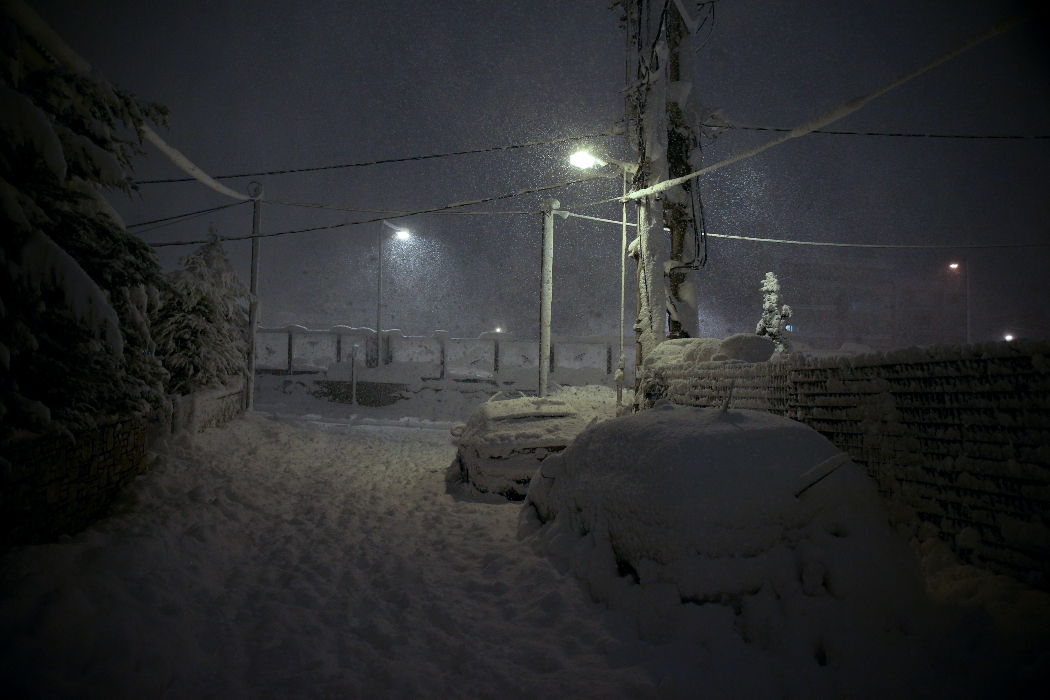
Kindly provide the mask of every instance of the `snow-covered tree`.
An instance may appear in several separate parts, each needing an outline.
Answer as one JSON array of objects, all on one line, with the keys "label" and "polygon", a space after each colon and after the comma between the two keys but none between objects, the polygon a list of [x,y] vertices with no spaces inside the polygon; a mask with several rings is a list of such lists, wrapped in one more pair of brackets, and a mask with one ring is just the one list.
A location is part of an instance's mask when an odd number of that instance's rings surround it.
[{"label": "snow-covered tree", "polygon": [[792,313],[790,307],[786,304],[781,306],[779,297],[780,291],[779,281],[773,272],[767,272],[761,286],[761,290],[763,294],[763,312],[756,328],[756,335],[767,336],[775,342],[777,352],[783,352],[789,348],[789,342],[785,336],[785,326]]},{"label": "snow-covered tree", "polygon": [[235,273],[213,227],[208,227],[212,239],[192,254],[181,259],[182,269],[169,273],[162,295],[162,304],[153,322],[153,336],[157,346],[156,353],[171,374],[170,390],[184,394],[203,388],[213,388],[226,384],[234,377],[243,376],[246,370],[248,331],[247,304],[251,294]]},{"label": "snow-covered tree", "polygon": [[0,230],[0,419],[0,434],[16,429],[58,432],[89,428],[107,415],[141,415],[163,404],[164,369],[152,354],[149,324],[150,305],[160,302],[154,287],[160,269],[153,251],[140,239],[129,233],[100,191],[105,188],[134,193],[130,158],[139,151],[145,120],[162,125],[167,111],[162,106],[144,103],[97,75],[86,76],[56,65],[26,37],[6,13],[0,10]]}]

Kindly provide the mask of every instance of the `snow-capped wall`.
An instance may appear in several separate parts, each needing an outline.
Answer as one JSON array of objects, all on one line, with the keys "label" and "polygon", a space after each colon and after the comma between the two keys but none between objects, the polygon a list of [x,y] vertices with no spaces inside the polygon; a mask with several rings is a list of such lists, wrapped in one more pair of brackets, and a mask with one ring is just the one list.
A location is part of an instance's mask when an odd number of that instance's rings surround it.
[{"label": "snow-capped wall", "polygon": [[875,480],[901,532],[939,533],[962,556],[977,565],[1022,579],[1043,589],[1050,587],[1050,376],[1050,342],[1018,342],[908,349],[848,357],[807,359],[799,355],[765,363],[704,362],[656,367],[643,388],[645,407],[664,397],[679,405],[719,406],[729,395],[731,407],[762,409],[801,421],[821,432],[845,452]]}]

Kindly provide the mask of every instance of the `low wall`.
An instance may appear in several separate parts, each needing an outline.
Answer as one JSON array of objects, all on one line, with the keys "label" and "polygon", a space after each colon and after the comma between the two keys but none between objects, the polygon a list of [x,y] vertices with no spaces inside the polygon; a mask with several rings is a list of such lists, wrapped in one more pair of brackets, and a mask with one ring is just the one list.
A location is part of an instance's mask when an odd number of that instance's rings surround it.
[{"label": "low wall", "polygon": [[0,476],[0,552],[17,545],[36,544],[53,541],[60,535],[79,532],[106,515],[115,497],[137,476],[146,472],[148,452],[155,439],[172,431],[185,430],[197,432],[226,423],[242,411],[243,389],[240,383],[228,388],[201,392],[188,396],[171,397],[173,408],[169,423],[169,416],[129,419],[77,434],[74,440],[60,436],[37,437],[0,446],[0,456],[9,463]]},{"label": "low wall", "polygon": [[1015,342],[926,349],[917,348],[862,356],[752,364],[712,362],[657,371],[643,386],[646,406],[663,397],[681,405],[719,406],[731,392],[730,407],[766,410],[804,422],[828,437],[876,481],[899,530],[941,536],[965,559],[984,568],[1018,578],[1046,590],[1050,584],[1050,343]]},{"label": "low wall", "polygon": [[244,378],[239,378],[226,388],[200,391],[186,396],[172,395],[168,397],[173,404],[171,429],[173,433],[184,429],[195,434],[210,428],[221,426],[238,415],[243,411]]},{"label": "low wall", "polygon": [[24,441],[3,447],[4,458],[10,462],[0,493],[0,552],[12,546],[52,541],[60,535],[80,531],[104,515],[116,495],[138,475],[144,473],[146,468],[148,419],[142,418],[116,423],[78,434],[75,442],[66,437],[49,437]]}]

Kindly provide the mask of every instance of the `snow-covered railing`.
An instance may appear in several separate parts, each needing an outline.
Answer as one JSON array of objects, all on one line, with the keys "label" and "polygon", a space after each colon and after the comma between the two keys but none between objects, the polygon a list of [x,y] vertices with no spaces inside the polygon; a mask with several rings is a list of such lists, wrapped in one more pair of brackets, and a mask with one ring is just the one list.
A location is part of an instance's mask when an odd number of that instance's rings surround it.
[{"label": "snow-covered railing", "polygon": [[1045,589],[1050,584],[1050,342],[1017,341],[964,346],[917,348],[858,356],[763,363],[700,363],[695,366],[663,369],[646,391],[650,401],[663,396],[681,405],[719,406],[731,389],[731,407],[767,410],[802,421],[824,434],[876,480],[896,522],[916,533],[935,534],[952,543],[958,552],[976,564],[1026,580]]},{"label": "snow-covered railing", "polygon": [[[381,353],[376,350],[375,334],[372,329],[338,326],[325,330],[311,330],[299,325],[279,328],[260,328],[257,337],[258,356],[257,370],[273,372],[328,373],[330,378],[349,377],[349,366],[353,364],[361,381],[479,380],[520,385],[535,384],[538,371],[538,341],[520,339],[501,333],[483,333],[477,338],[454,338],[447,332],[437,331],[430,336],[403,336],[399,330],[383,331]],[[553,336],[550,378],[561,384],[612,383],[618,359],[619,343],[618,338],[603,336]],[[634,344],[626,343],[627,375],[633,376]]]}]

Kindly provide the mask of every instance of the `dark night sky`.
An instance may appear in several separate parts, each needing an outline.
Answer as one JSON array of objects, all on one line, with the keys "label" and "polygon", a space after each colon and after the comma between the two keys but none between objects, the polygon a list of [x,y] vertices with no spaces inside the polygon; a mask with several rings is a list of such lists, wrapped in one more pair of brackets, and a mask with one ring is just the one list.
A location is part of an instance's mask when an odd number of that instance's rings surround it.
[{"label": "dark night sky", "polygon": [[[34,7],[76,50],[114,82],[171,108],[171,129],[161,135],[211,174],[313,166],[457,150],[591,133],[607,128],[623,115],[624,36],[605,0],[593,2],[197,2],[34,2]],[[813,134],[702,179],[710,232],[825,241],[926,244],[1040,242],[1050,240],[1050,141],[930,140]],[[694,94],[738,122],[792,127],[917,66],[1019,9],[1012,3],[897,0],[846,3],[720,0],[714,34],[693,60]],[[386,324],[415,334],[443,328],[467,336],[502,325],[530,337],[538,316],[538,216],[469,217],[429,215],[404,222],[416,235],[411,244],[388,247]],[[831,128],[975,134],[1050,134],[1050,88],[1045,23],[1037,18],[887,94]],[[307,174],[261,177],[268,198],[369,208],[416,209],[571,179],[577,175],[565,161],[577,145],[563,145]],[[261,285],[264,323],[372,325],[374,314],[375,252],[379,223],[263,241]],[[616,332],[619,227],[557,219],[554,332]],[[972,268],[975,340],[990,339],[1015,326],[1050,333],[1048,250],[968,252]],[[787,269],[798,248],[712,240],[710,264],[700,275],[701,315],[713,326],[749,331],[760,313],[757,286],[765,271]],[[143,185],[141,199],[111,198],[128,224],[219,205],[230,201],[196,183]],[[226,236],[250,233],[250,204],[144,234],[152,242],[202,237],[210,221]],[[887,275],[938,281],[952,251],[894,253],[882,256]],[[264,233],[372,216],[265,205]],[[705,150],[705,165],[768,139],[768,134],[728,131]],[[618,194],[618,180],[605,180],[556,191],[565,208]],[[141,180],[182,175],[150,146],[136,173]],[[785,302],[819,305],[821,286],[784,282]],[[535,209],[549,194],[505,200],[492,209]],[[622,138],[603,138],[589,144],[615,157],[626,157]],[[247,275],[247,242],[226,244],[242,274]],[[164,248],[160,258],[167,269],[192,248]],[[617,204],[579,211],[618,219]],[[243,191],[248,178],[224,182]]]}]

